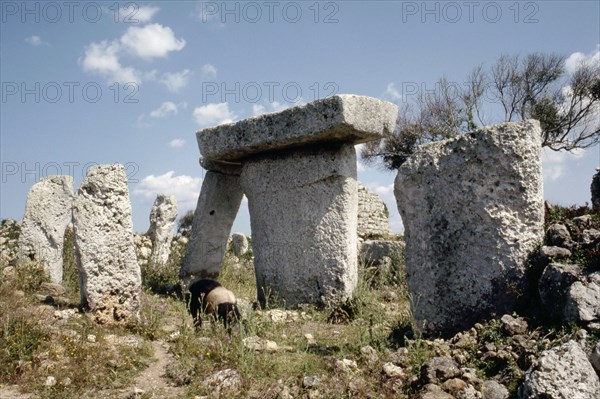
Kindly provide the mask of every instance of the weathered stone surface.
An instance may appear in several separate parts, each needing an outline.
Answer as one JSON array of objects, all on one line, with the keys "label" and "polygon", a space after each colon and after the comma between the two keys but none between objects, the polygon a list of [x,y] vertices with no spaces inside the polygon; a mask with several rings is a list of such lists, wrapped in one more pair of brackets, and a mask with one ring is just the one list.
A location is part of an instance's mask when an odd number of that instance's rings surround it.
[{"label": "weathered stone surface", "polygon": [[567,228],[564,224],[560,223],[555,223],[549,227],[547,233],[546,233],[548,241],[551,245],[556,246],[567,248],[572,248],[573,244],[572,238]]},{"label": "weathered stone surface", "polygon": [[73,178],[69,176],[52,176],[41,179],[38,183],[33,185],[28,194],[25,212],[21,227],[21,231],[18,242],[20,261],[31,260],[42,261],[45,269],[52,282],[57,283],[62,282],[63,272],[63,244],[65,231],[72,218],[73,186]]},{"label": "weathered stone surface", "polygon": [[565,248],[554,246],[541,246],[539,253],[545,260],[549,262],[553,260],[559,260],[568,258],[572,255],[571,251]]},{"label": "weathered stone surface", "polygon": [[386,238],[391,235],[391,231],[389,221],[389,214],[385,203],[375,194],[358,182],[358,228],[357,232],[359,237],[364,238]]},{"label": "weathered stone surface", "polygon": [[541,146],[539,122],[533,120],[482,128],[457,138],[421,146],[399,169],[395,184],[395,193],[399,210],[405,226],[406,260],[409,289],[413,299],[413,312],[419,326],[425,330],[450,334],[470,327],[476,322],[492,314],[510,313],[525,287],[525,260],[532,249],[542,241],[544,215],[540,152]]},{"label": "weathered stone surface", "polygon": [[391,259],[404,257],[405,243],[402,241],[374,240],[366,240],[360,244],[359,255],[364,261],[366,265],[378,265],[383,263],[386,257]]},{"label": "weathered stone surface", "polygon": [[173,195],[169,196],[164,194],[159,194],[154,203],[150,215],[150,226],[147,235],[150,239],[152,243],[152,250],[151,261],[155,264],[167,264],[171,250],[171,242],[173,238],[175,221],[178,214],[177,198]]},{"label": "weathered stone surface", "polygon": [[600,209],[600,167],[596,169],[596,173],[593,177],[590,189],[591,189],[591,199],[592,205],[594,209]]},{"label": "weathered stone surface", "polygon": [[238,176],[224,174],[212,171],[208,171],[205,175],[194,216],[191,234],[185,256],[180,271],[180,277],[186,286],[199,278],[218,278],[230,231],[240,206],[243,195]]},{"label": "weathered stone surface", "polygon": [[236,161],[250,155],[325,142],[350,142],[356,144],[380,138],[383,133],[394,131],[397,114],[397,106],[391,103],[368,97],[352,95],[337,95],[275,113],[267,114],[233,123],[202,130],[196,134],[202,157],[223,161]]},{"label": "weathered stone surface", "polygon": [[223,161],[211,160],[201,157],[200,162],[201,167],[208,171],[212,171],[221,173],[227,175],[239,176],[241,173],[241,163],[237,162],[227,162]]},{"label": "weathered stone surface", "polygon": [[247,237],[242,233],[233,233],[232,236],[232,248],[235,255],[239,257],[247,253],[249,249],[249,243]]},{"label": "weathered stone surface", "polygon": [[598,372],[600,372],[600,342],[598,342],[592,352],[590,356],[590,361],[592,365],[596,370]]},{"label": "weathered stone surface", "polygon": [[481,389],[482,399],[508,399],[510,394],[507,388],[503,385],[493,380],[487,380],[483,382]]},{"label": "weathered stone surface", "polygon": [[527,372],[524,383],[519,388],[518,395],[520,399],[546,398],[551,399],[597,399],[600,395],[600,381],[594,369],[588,360],[585,353],[575,341],[570,341],[560,346],[543,352],[535,366]]},{"label": "weathered stone surface", "polygon": [[528,328],[528,324],[524,318],[518,317],[514,317],[510,315],[506,314],[501,317],[501,322],[505,331],[510,335],[522,334],[526,333]]},{"label": "weathered stone surface", "polygon": [[421,369],[421,380],[425,383],[441,383],[449,379],[461,376],[461,372],[455,361],[448,357],[440,356],[442,357],[434,357],[426,362]]},{"label": "weathered stone surface", "polygon": [[563,317],[563,310],[565,306],[568,289],[578,278],[581,269],[580,265],[552,263],[545,268],[538,285],[538,289],[541,301],[544,306],[548,316],[559,319]]},{"label": "weathered stone surface", "polygon": [[285,306],[294,306],[304,303],[339,303],[351,297],[357,282],[357,209],[356,154],[352,144],[338,144],[327,147],[323,146],[253,158],[245,161],[241,177],[242,187],[248,198],[251,221],[253,251],[259,301],[264,304],[269,297],[275,298]]},{"label": "weathered stone surface", "polygon": [[75,246],[81,281],[80,287],[83,304],[89,306],[94,312],[96,321],[103,323],[125,321],[137,315],[139,303],[138,294],[141,288],[141,275],[135,252],[132,227],[131,208],[124,165],[114,164],[112,165],[97,165],[90,168],[75,197],[73,213]]},{"label": "weathered stone surface", "polygon": [[586,277],[582,277],[580,281],[576,281],[569,287],[564,310],[564,321],[578,321],[591,322],[600,320],[600,272],[590,274]]}]

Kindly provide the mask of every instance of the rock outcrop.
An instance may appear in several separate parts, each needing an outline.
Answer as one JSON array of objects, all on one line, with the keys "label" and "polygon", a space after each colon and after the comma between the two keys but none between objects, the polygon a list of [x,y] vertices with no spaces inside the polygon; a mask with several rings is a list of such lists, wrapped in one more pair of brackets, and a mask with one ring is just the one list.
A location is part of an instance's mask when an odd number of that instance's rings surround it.
[{"label": "rock outcrop", "polygon": [[413,310],[418,326],[425,331],[449,334],[471,327],[474,323],[491,315],[510,312],[525,289],[526,258],[532,249],[542,241],[544,214],[540,152],[541,144],[539,123],[534,120],[486,127],[449,140],[423,145],[399,168],[395,184],[395,193],[399,210],[405,226],[406,260],[409,290],[413,299]]},{"label": "rock outcrop", "polygon": [[527,372],[524,382],[519,389],[518,395],[520,399],[546,398],[555,399],[569,398],[588,399],[597,399],[600,395],[600,381],[592,365],[579,344],[574,341],[570,341],[560,346],[543,352],[536,365]]},{"label": "rock outcrop", "polygon": [[73,178],[69,176],[51,176],[42,179],[31,187],[28,195],[24,217],[21,226],[21,233],[19,237],[19,256],[21,261],[31,260],[41,261],[52,282],[61,284],[63,275],[63,244],[65,231],[72,218],[73,186]]},{"label": "rock outcrop", "polygon": [[75,198],[73,213],[76,255],[80,274],[80,285],[82,304],[93,310],[95,321],[102,323],[110,323],[127,321],[136,316],[139,304],[138,295],[141,288],[141,273],[136,257],[132,227],[131,210],[127,185],[127,179],[123,165],[97,165],[90,168]]}]

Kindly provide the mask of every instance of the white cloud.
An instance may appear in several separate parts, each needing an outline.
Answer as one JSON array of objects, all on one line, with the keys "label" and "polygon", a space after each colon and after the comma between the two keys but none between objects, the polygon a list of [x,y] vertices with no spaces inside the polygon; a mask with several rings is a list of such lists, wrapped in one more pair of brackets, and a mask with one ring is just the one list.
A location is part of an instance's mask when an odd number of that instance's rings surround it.
[{"label": "white cloud", "polygon": [[142,23],[149,22],[160,9],[159,7],[149,6],[143,6],[138,8],[132,16],[131,15],[132,19],[136,20],[140,23]]},{"label": "white cloud", "polygon": [[217,68],[211,64],[206,64],[201,67],[202,78],[207,79],[215,79],[217,76]]},{"label": "white cloud", "polygon": [[542,151],[543,179],[549,181],[555,181],[565,175],[570,161],[581,158],[585,155],[585,150],[577,149],[571,152],[561,151],[554,151],[544,147]]},{"label": "white cloud", "polygon": [[120,62],[118,54],[120,50],[120,44],[116,41],[109,42],[107,41],[102,41],[98,43],[94,42],[85,47],[85,55],[78,60],[85,71],[97,73],[106,78],[109,82],[118,82],[122,83],[133,82],[140,83],[141,81],[139,74],[133,67],[123,67]]},{"label": "white cloud", "polygon": [[169,146],[173,148],[177,148],[181,147],[185,144],[185,140],[183,139],[178,138],[174,139],[169,142]]},{"label": "white cloud", "polygon": [[585,54],[581,52],[576,52],[571,54],[565,61],[565,68],[568,73],[571,74],[576,70],[579,65],[586,63],[600,64],[600,49],[597,49],[589,54]]},{"label": "white cloud", "polygon": [[38,46],[42,44],[42,41],[40,37],[36,35],[32,35],[34,36],[27,37],[25,40],[25,42],[33,46]]},{"label": "white cloud", "polygon": [[189,69],[185,69],[181,72],[165,73],[163,74],[160,82],[166,86],[169,91],[173,92],[177,92],[181,89],[187,85],[192,73]]},{"label": "white cloud", "polygon": [[402,96],[395,86],[396,85],[392,82],[387,85],[385,93],[390,99],[395,100],[393,101],[399,100],[403,97]]},{"label": "white cloud", "polygon": [[269,103],[266,106],[261,104],[253,104],[252,109],[252,115],[255,116],[270,112],[278,112],[283,110],[289,108],[289,106],[285,104],[282,104],[276,101]]},{"label": "white cloud", "polygon": [[177,39],[171,28],[156,23],[146,25],[142,27],[129,27],[127,32],[119,39],[124,48],[132,54],[146,60],[150,60],[153,58],[164,58],[168,56],[169,52],[176,51],[180,51],[184,47],[186,43],[184,39]]},{"label": "white cloud", "polygon": [[227,102],[222,103],[212,103],[195,108],[193,112],[193,116],[196,123],[202,127],[206,127],[232,122],[237,116],[230,110]]},{"label": "white cloud", "polygon": [[152,118],[162,118],[170,116],[175,115],[178,113],[178,108],[176,104],[172,102],[168,101],[169,102],[163,102],[160,107],[150,112],[149,116]]},{"label": "white cloud", "polygon": [[154,200],[158,193],[163,193],[169,195],[175,195],[180,209],[194,209],[199,195],[202,182],[201,178],[184,175],[176,176],[174,171],[170,171],[166,173],[158,176],[152,175],[147,176],[142,179],[133,190],[133,194],[150,201]]}]

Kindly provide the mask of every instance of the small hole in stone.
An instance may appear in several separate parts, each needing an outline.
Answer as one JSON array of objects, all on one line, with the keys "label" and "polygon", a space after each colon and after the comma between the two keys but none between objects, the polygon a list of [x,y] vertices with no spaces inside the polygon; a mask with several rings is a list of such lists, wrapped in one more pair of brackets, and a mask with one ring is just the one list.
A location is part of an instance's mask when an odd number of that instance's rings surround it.
[{"label": "small hole in stone", "polygon": [[213,209],[211,212],[210,210],[210,215],[214,215],[215,211]]}]

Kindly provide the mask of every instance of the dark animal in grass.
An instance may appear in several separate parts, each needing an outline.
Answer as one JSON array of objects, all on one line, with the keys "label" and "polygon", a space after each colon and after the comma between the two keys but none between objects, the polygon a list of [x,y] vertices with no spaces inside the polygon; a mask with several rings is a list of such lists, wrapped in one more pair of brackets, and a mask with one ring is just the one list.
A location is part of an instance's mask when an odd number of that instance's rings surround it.
[{"label": "dark animal in grass", "polygon": [[202,312],[208,315],[212,315],[223,322],[225,328],[229,329],[229,326],[239,321],[240,317],[239,311],[236,304],[237,302],[235,295],[229,290],[222,286],[219,282],[209,279],[202,279],[192,283],[188,289],[190,293],[189,310],[194,322],[194,324],[197,329],[201,327],[202,321],[200,316]]}]

